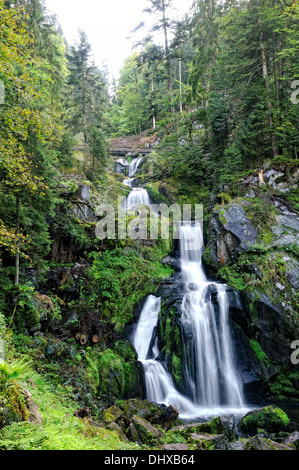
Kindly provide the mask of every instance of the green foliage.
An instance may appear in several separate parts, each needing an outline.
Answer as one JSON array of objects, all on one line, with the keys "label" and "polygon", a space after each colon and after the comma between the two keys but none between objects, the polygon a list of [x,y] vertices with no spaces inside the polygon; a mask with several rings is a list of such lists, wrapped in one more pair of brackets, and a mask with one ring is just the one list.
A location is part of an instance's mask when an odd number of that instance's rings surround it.
[{"label": "green foliage", "polygon": [[14,385],[22,380],[28,376],[30,369],[30,364],[26,358],[20,358],[22,359],[15,360],[11,362],[4,361],[0,359],[0,390],[2,394],[4,393],[6,388]]},{"label": "green foliage", "polygon": [[254,352],[259,361],[263,363],[269,367],[271,366],[269,359],[262,349],[260,345],[256,340],[252,339],[250,341],[250,346]]},{"label": "green foliage", "polygon": [[160,280],[165,278],[170,275],[171,270],[160,262],[163,257],[163,252],[158,248],[142,248],[138,251],[132,247],[126,247],[122,249],[118,248],[110,251],[89,254],[93,262],[92,266],[88,272],[88,279],[82,287],[81,293],[81,297],[89,308],[99,314],[101,318],[107,321],[113,321],[116,325],[120,326],[126,323],[131,319],[134,309],[146,294],[150,293],[154,293]]}]

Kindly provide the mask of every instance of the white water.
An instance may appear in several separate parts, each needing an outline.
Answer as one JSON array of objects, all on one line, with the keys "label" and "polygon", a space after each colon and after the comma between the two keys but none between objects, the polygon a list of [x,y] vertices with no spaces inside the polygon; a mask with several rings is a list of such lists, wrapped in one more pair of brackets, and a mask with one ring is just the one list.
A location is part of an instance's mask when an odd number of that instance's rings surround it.
[{"label": "white water", "polygon": [[133,340],[133,344],[137,352],[139,360],[142,362],[144,368],[147,394],[147,399],[152,402],[175,406],[182,413],[197,412],[191,401],[177,392],[171,376],[160,362],[156,360],[159,355],[159,350],[157,344],[157,340],[154,333],[156,328],[161,307],[161,299],[151,295],[147,300],[142,311]]},{"label": "white water", "polygon": [[134,158],[130,164],[129,167],[129,177],[131,178],[135,175],[144,159],[143,157],[138,157],[140,158]]},{"label": "white water", "polygon": [[144,205],[150,207],[151,204],[150,199],[148,193],[145,189],[138,188],[134,188],[130,193],[127,198],[127,210],[129,210],[133,208],[133,206]]},{"label": "white water", "polygon": [[[174,406],[179,410],[181,419],[191,419],[214,416],[226,413],[243,414],[247,411],[242,394],[242,384],[236,372],[233,355],[228,318],[228,304],[226,290],[226,285],[218,284],[207,280],[202,264],[203,239],[201,225],[193,226],[189,224],[181,227],[181,267],[185,288],[185,293],[182,303],[182,315],[181,320],[186,356],[185,364],[187,381],[186,397],[176,390],[171,376],[164,365],[158,360],[159,352],[155,330],[157,325],[162,300],[150,295],[144,307],[136,331],[133,342],[140,360],[143,364],[145,375],[147,398],[150,401]],[[212,295],[217,301],[218,309],[212,299]]]},{"label": "white water", "polygon": [[134,178],[127,178],[129,179],[125,179],[123,182],[123,184],[132,188],[132,183],[133,185]]},{"label": "white water", "polygon": [[[203,269],[201,259],[203,247],[202,230],[200,224],[193,227],[189,224],[181,227],[181,266],[186,292],[183,300],[181,321],[183,329],[185,342],[185,348],[188,352],[191,366],[186,371],[191,394],[194,402],[207,407],[213,406],[226,405],[233,407],[244,407],[244,401],[242,395],[242,385],[236,371],[233,356],[232,344],[228,320],[229,309],[225,285],[208,281]],[[213,293],[218,304],[218,309],[216,309],[212,298]]]}]

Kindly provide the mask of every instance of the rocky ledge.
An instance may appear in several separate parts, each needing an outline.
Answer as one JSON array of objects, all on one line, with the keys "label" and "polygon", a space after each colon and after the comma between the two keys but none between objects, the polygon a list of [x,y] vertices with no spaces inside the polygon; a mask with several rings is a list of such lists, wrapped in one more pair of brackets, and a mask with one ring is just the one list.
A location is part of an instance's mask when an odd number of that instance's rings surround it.
[{"label": "rocky ledge", "polygon": [[122,403],[118,406],[113,406],[105,410],[103,414],[103,419],[109,429],[116,431],[123,440],[134,442],[147,448],[171,450],[299,450],[299,431],[293,431],[290,425],[290,420],[284,411],[277,407],[272,405],[250,411],[238,421],[233,415],[225,415],[217,417],[208,422],[185,424],[178,424],[178,412],[174,407],[154,404],[145,400],[133,399]]}]

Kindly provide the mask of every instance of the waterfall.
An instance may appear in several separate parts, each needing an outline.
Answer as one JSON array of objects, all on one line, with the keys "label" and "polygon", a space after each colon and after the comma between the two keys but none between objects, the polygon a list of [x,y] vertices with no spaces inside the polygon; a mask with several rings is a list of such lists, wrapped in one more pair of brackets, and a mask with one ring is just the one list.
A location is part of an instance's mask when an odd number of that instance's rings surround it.
[{"label": "waterfall", "polygon": [[133,159],[129,166],[129,177],[131,178],[135,175],[144,159],[143,157],[141,157]]},{"label": "waterfall", "polygon": [[179,393],[176,389],[171,376],[168,372],[166,366],[158,360],[159,352],[157,342],[156,329],[162,300],[150,295],[144,307],[136,331],[133,342],[139,358],[143,365],[145,373],[147,400],[174,406],[179,410],[181,418],[192,419],[205,415],[221,414],[229,409],[237,414],[246,410],[242,393],[242,384],[237,374],[234,361],[228,314],[229,310],[226,289],[226,285],[208,281],[202,265],[203,237],[201,225],[194,225],[190,224],[182,224],[181,231],[180,252],[181,268],[185,291],[182,302],[181,326],[185,352],[186,397]]},{"label": "waterfall", "polygon": [[136,330],[134,337],[132,342],[137,352],[139,360],[142,362],[144,369],[147,394],[147,399],[152,402],[161,403],[168,405],[173,405],[183,413],[187,414],[191,412],[195,413],[195,408],[191,401],[182,395],[176,390],[171,376],[166,369],[157,359],[160,353],[157,343],[157,338],[155,334],[161,307],[161,298],[150,295],[147,300],[142,311]]},{"label": "waterfall", "polygon": [[134,178],[127,178],[129,179],[125,179],[123,182],[123,184],[132,188],[132,183],[133,185]]},{"label": "waterfall", "polygon": [[[204,406],[217,406],[221,404],[237,407],[244,407],[244,402],[242,395],[242,385],[235,369],[228,317],[229,308],[226,290],[226,285],[208,281],[204,272],[201,259],[203,247],[202,229],[200,225],[193,226],[189,224],[181,226],[181,266],[185,287],[185,295],[183,299],[181,320],[184,336],[186,354],[189,354],[189,361],[192,365],[186,372],[193,401]],[[213,301],[213,294],[219,308],[217,310]]]},{"label": "waterfall", "polygon": [[139,188],[134,188],[130,193],[127,198],[127,210],[129,210],[134,207],[132,206],[141,205],[145,205],[149,207],[151,204],[150,199],[148,193],[145,189]]}]

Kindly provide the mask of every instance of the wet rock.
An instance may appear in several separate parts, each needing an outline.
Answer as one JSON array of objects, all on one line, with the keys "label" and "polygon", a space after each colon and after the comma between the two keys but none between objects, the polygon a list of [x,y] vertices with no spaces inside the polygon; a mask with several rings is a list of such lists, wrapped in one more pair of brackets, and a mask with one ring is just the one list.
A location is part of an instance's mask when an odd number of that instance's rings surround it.
[{"label": "wet rock", "polygon": [[168,406],[161,404],[157,404],[146,401],[148,400],[135,399],[131,399],[126,402],[123,407],[123,413],[130,419],[132,419],[132,416],[139,416],[145,419],[151,423],[151,424],[163,426],[165,429],[169,428],[171,424],[177,420],[179,414],[177,410],[172,406]]},{"label": "wet rock", "polygon": [[209,249],[209,254],[212,261],[218,266],[226,264],[234,259],[240,252],[245,251],[248,247],[256,242],[257,238],[257,232],[250,219],[248,219],[244,210],[239,204],[230,204],[229,205],[221,207],[215,210],[212,216],[210,224],[210,241],[208,245]]},{"label": "wet rock", "polygon": [[194,433],[190,435],[190,440],[196,443],[198,450],[228,450],[230,446],[228,439],[223,435],[219,435],[199,434]]},{"label": "wet rock", "polygon": [[235,419],[233,415],[222,415],[222,416],[215,418],[211,421],[211,429],[212,433],[225,435],[229,441],[234,441],[236,438],[236,426]]},{"label": "wet rock", "polygon": [[171,267],[178,271],[180,271],[181,267],[181,263],[179,259],[178,258],[174,258],[170,256],[167,256],[162,260],[162,264],[166,264]]},{"label": "wet rock", "polygon": [[284,445],[292,447],[297,450],[299,450],[299,432],[297,431],[295,431],[286,438],[283,442]]}]

